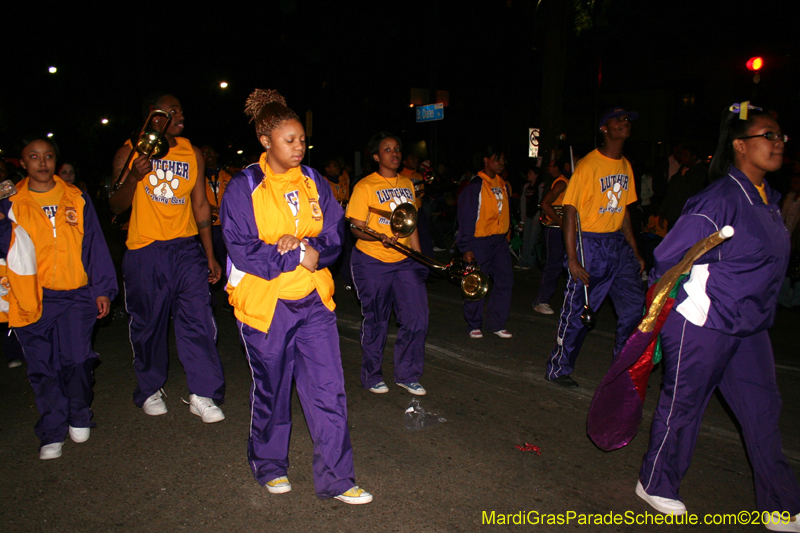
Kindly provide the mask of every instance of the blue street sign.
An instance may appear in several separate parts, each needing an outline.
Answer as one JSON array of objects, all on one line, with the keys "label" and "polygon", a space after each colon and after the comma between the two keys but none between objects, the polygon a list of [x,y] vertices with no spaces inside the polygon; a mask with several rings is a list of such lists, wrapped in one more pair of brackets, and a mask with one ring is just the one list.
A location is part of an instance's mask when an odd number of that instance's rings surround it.
[{"label": "blue street sign", "polygon": [[416,123],[434,121],[443,119],[443,103],[438,103],[427,105],[416,107]]}]

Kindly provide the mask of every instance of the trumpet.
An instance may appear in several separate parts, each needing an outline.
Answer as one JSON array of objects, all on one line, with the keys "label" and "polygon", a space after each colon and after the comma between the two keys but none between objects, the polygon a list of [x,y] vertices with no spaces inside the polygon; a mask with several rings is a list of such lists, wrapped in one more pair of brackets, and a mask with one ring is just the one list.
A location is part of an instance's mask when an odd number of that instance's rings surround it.
[{"label": "trumpet", "polygon": [[[489,278],[485,273],[481,272],[477,264],[467,263],[460,258],[456,258],[446,264],[437,261],[400,243],[387,243],[388,246],[429,267],[445,272],[450,281],[460,286],[463,297],[470,301],[476,301],[482,299],[487,293],[489,289]],[[417,218],[417,211],[414,205],[409,203],[404,203],[396,207],[392,212],[370,208],[370,212],[376,213],[388,219],[393,233],[398,237],[402,238],[410,236],[416,228]],[[349,226],[380,240],[382,234],[370,228],[357,226],[351,222]]]},{"label": "trumpet", "polygon": [[[550,219],[546,213],[542,209],[541,214],[539,219],[542,226],[549,228],[560,228],[560,225],[555,221]],[[553,209],[559,217],[563,217],[563,205],[555,206],[552,206]]]},{"label": "trumpet", "polygon": [[[149,159],[160,159],[167,155],[170,149],[168,141],[164,138],[164,134],[171,123],[172,117],[169,112],[158,109],[154,109],[148,116],[139,134],[131,136],[131,141],[132,149],[116,180],[113,189],[109,194],[109,198],[115,194],[121,187],[124,183],[127,176],[123,177],[128,169],[132,160],[137,153],[145,156]],[[151,126],[153,119],[158,116],[166,118],[160,129]]]}]

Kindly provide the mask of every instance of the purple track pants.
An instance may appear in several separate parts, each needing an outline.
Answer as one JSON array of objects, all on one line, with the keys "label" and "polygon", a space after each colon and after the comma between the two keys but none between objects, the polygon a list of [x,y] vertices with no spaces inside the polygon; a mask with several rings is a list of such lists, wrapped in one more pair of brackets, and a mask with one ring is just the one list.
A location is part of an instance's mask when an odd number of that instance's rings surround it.
[{"label": "purple track pants", "polygon": [[492,288],[486,300],[486,316],[484,321],[484,299],[476,301],[465,301],[463,307],[468,331],[481,328],[484,323],[487,331],[492,332],[504,330],[510,311],[513,283],[513,272],[508,240],[505,235],[493,235],[488,237],[475,238],[472,242],[472,250],[482,272],[491,277],[492,281]]},{"label": "purple track pants", "polygon": [[643,459],[639,478],[647,494],[678,500],[680,484],[689,467],[705,409],[713,392],[718,387],[741,426],[749,459],[753,470],[757,509],[763,512],[788,511],[792,516],[800,512],[800,489],[793,472],[782,452],[781,434],[778,428],[781,400],[776,382],[772,347],[766,330],[747,337],[739,337],[694,325],[673,309],[661,332],[664,354],[664,384],[651,427],[649,448]]},{"label": "purple track pants", "polygon": [[336,319],[336,315],[324,306],[316,291],[297,301],[278,300],[268,335],[237,320],[253,379],[251,391],[251,421],[248,445],[248,460],[255,478],[262,486],[274,479],[286,475],[289,467],[288,450],[291,431],[291,386],[294,379],[314,446],[313,473],[316,494],[321,499],[328,499],[343,493],[356,485],[351,444],[347,422],[347,406]]},{"label": "purple track pants", "polygon": [[418,383],[423,372],[425,347],[429,317],[426,284],[428,269],[411,258],[394,263],[385,263],[370,256],[355,247],[351,259],[352,276],[364,317],[361,334],[362,358],[361,382],[363,387],[368,389],[383,381],[382,370],[383,353],[387,339],[390,315],[394,311],[399,327],[394,348],[394,379],[396,383]]},{"label": "purple track pants", "polygon": [[[645,300],[645,292],[640,275],[640,267],[631,248],[621,232],[608,233],[583,233],[586,270],[590,273],[589,293],[590,307],[596,312],[608,295],[611,299],[618,318],[613,356],[617,356],[642,317]],[[559,320],[555,343],[546,366],[546,379],[551,380],[572,373],[579,352],[588,331],[580,319],[585,304],[584,287],[580,281],[569,275]]]},{"label": "purple track pants", "polygon": [[198,242],[192,237],[167,241],[157,241],[143,248],[127,251],[123,260],[126,308],[130,316],[129,332],[134,354],[134,365],[138,383],[133,396],[135,404],[141,407],[147,398],[163,387],[167,379],[169,357],[167,336],[170,316],[173,317],[177,352],[186,374],[189,393],[211,398],[219,405],[223,402],[225,387],[223,370],[216,346],[216,325],[211,311],[207,259]]},{"label": "purple track pants", "polygon": [[44,290],[42,318],[29,326],[14,329],[24,352],[29,380],[33,388],[35,400],[40,417],[35,426],[35,432],[42,446],[64,441],[70,425],[79,428],[94,427],[90,406],[93,399],[94,364],[98,356],[91,348],[91,338],[98,310],[88,286],[76,290],[62,291]]}]

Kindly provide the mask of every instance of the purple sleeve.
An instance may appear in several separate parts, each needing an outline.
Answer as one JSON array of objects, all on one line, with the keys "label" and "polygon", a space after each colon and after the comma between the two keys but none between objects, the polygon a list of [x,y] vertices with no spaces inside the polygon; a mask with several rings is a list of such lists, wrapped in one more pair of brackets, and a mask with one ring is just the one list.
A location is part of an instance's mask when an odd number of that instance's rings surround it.
[{"label": "purple sleeve", "polygon": [[458,235],[457,246],[462,253],[472,251],[472,242],[474,238],[476,224],[478,216],[478,210],[482,181],[480,178],[473,178],[469,185],[466,186],[458,198],[458,208],[457,212],[458,222]]},{"label": "purple sleeve", "polygon": [[[300,262],[300,249],[298,248],[282,255],[277,251],[277,245],[264,243],[259,237],[252,202],[252,192],[255,186],[251,183],[253,169],[249,168],[239,173],[230,181],[222,198],[220,209],[220,214],[223,236],[231,262],[239,270],[269,280],[277,278],[281,273],[295,270]],[[261,181],[252,179],[256,184]]]},{"label": "purple sleeve", "polygon": [[[711,235],[720,229],[714,221],[705,214],[683,214],[654,251],[655,266],[650,275],[650,284],[665,274],[667,270],[681,261],[688,250],[699,241]],[[719,247],[715,253],[711,252],[706,254],[695,263],[702,264],[715,262],[719,260]]]},{"label": "purple sleeve", "polygon": [[315,181],[319,195],[319,203],[323,213],[323,229],[317,237],[309,237],[305,239],[309,245],[319,252],[318,269],[327,268],[335,262],[341,251],[344,232],[344,211],[335,199],[331,188],[323,177],[316,171],[308,167],[303,167],[304,173],[311,176]]},{"label": "purple sleeve", "polygon": [[84,232],[82,250],[82,261],[87,274],[93,299],[96,299],[101,296],[105,296],[112,300],[118,295],[118,285],[115,269],[93,205],[88,195],[84,192],[81,197],[85,200],[84,213]]}]

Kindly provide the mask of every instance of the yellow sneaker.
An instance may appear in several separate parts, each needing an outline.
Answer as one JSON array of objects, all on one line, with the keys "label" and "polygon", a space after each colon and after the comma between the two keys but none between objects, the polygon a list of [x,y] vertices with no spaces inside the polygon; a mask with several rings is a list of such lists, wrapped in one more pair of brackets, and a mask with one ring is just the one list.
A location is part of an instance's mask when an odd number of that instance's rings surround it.
[{"label": "yellow sneaker", "polygon": [[373,498],[372,494],[356,486],[355,486],[334,498],[348,504],[358,505],[359,504],[366,504],[372,502]]}]

